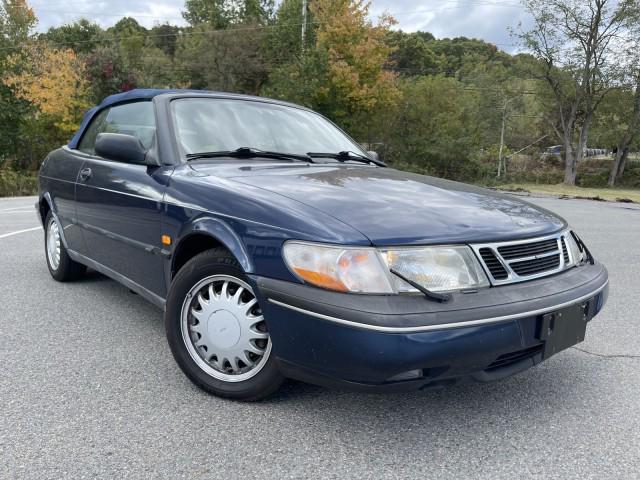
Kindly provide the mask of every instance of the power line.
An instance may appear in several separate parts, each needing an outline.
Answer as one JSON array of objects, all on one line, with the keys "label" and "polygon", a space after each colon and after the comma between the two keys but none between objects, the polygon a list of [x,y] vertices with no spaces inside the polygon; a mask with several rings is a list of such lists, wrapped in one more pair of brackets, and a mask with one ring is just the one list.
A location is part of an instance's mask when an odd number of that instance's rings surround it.
[{"label": "power line", "polygon": [[[115,37],[99,37],[88,40],[73,41],[67,42],[50,42],[49,44],[53,46],[78,45],[91,43],[112,42],[120,41],[130,39],[137,39],[141,37],[148,38],[178,37],[185,36],[213,34],[217,35],[237,33],[247,31],[252,31],[268,29],[275,29],[283,27],[296,26],[300,27],[303,23],[289,23],[285,24],[264,25],[248,27],[238,27],[223,29],[207,29],[195,31],[181,31],[176,33],[158,34],[151,34],[141,33],[136,35],[132,35]],[[21,42],[21,43],[1,48],[0,51],[19,49],[29,45],[29,42]],[[307,25],[320,24],[320,22],[307,22]]]}]

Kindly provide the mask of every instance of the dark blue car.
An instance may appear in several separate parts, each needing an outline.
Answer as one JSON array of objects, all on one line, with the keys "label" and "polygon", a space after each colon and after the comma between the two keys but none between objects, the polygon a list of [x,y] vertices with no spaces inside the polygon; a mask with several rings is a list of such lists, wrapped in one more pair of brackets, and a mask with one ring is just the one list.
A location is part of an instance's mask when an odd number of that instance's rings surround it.
[{"label": "dark blue car", "polygon": [[78,279],[88,267],[109,276],[164,310],[168,342],[178,365],[193,382],[210,393],[250,401],[273,393],[287,377],[324,385],[391,391],[445,385],[462,380],[489,381],[515,374],[584,339],[587,323],[604,307],[608,286],[608,273],[561,217],[528,203],[474,186],[388,169],[373,152],[367,152],[327,119],[305,108],[269,99],[209,92],[138,90],[110,97],[87,114],[79,131],[69,144],[51,153],[40,168],[38,212],[44,226],[47,265],[56,281]]}]

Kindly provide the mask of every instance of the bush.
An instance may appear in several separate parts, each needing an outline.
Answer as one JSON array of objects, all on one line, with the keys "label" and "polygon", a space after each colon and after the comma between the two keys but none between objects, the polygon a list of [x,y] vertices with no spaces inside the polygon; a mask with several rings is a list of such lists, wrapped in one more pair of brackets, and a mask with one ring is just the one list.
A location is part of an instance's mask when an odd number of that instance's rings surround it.
[{"label": "bush", "polygon": [[30,172],[18,172],[10,170],[0,170],[0,197],[11,196],[33,195],[37,193],[37,178],[35,174]]}]

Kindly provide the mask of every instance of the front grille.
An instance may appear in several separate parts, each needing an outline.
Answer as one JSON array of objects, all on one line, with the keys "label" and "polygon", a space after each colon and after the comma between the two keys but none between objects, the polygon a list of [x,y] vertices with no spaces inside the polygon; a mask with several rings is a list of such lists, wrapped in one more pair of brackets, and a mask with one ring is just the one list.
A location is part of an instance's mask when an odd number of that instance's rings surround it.
[{"label": "front grille", "polygon": [[488,244],[479,244],[471,245],[483,264],[494,285],[513,283],[537,278],[559,272],[573,265],[571,261],[565,236],[571,234],[567,231],[551,236],[522,241],[504,242]]},{"label": "front grille", "polygon": [[482,259],[489,270],[494,279],[504,279],[508,278],[508,273],[504,267],[490,248],[483,248],[479,250]]},{"label": "front grille", "polygon": [[530,358],[542,352],[542,344],[531,347],[502,355],[500,356],[484,370],[489,371],[508,366],[516,363],[528,358]]},{"label": "front grille", "polygon": [[525,276],[532,275],[549,270],[556,269],[560,266],[560,254],[555,254],[555,255],[518,262],[511,263],[510,266],[519,276]]},{"label": "front grille", "polygon": [[530,243],[511,245],[499,247],[498,250],[502,257],[507,260],[533,256],[558,250],[557,239],[553,238],[552,239]]},{"label": "front grille", "polygon": [[569,264],[570,260],[567,246],[565,237],[563,236],[561,240],[562,247],[563,259],[565,264]]}]

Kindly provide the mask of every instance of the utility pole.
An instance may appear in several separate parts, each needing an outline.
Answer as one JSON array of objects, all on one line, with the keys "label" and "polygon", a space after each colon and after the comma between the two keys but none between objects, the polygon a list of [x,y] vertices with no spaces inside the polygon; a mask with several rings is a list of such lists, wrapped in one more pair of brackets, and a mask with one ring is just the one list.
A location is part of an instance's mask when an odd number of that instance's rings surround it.
[{"label": "utility pole", "polygon": [[506,160],[503,156],[504,144],[506,125],[508,117],[508,107],[509,103],[519,98],[522,95],[516,95],[516,96],[506,99],[504,103],[503,110],[501,132],[500,140],[499,157],[499,161],[497,173],[497,177],[501,177],[503,173],[506,175]]},{"label": "utility pole", "polygon": [[307,0],[302,0],[302,15],[301,38],[301,50],[303,54],[305,50],[306,27],[307,21]]},{"label": "utility pole", "polygon": [[[497,178],[501,177],[503,160],[503,156],[504,142],[506,123],[507,113],[507,109],[508,101],[505,101],[503,109],[502,122],[500,141],[499,154],[499,161],[497,173]],[[505,169],[506,171],[506,164]]]}]

